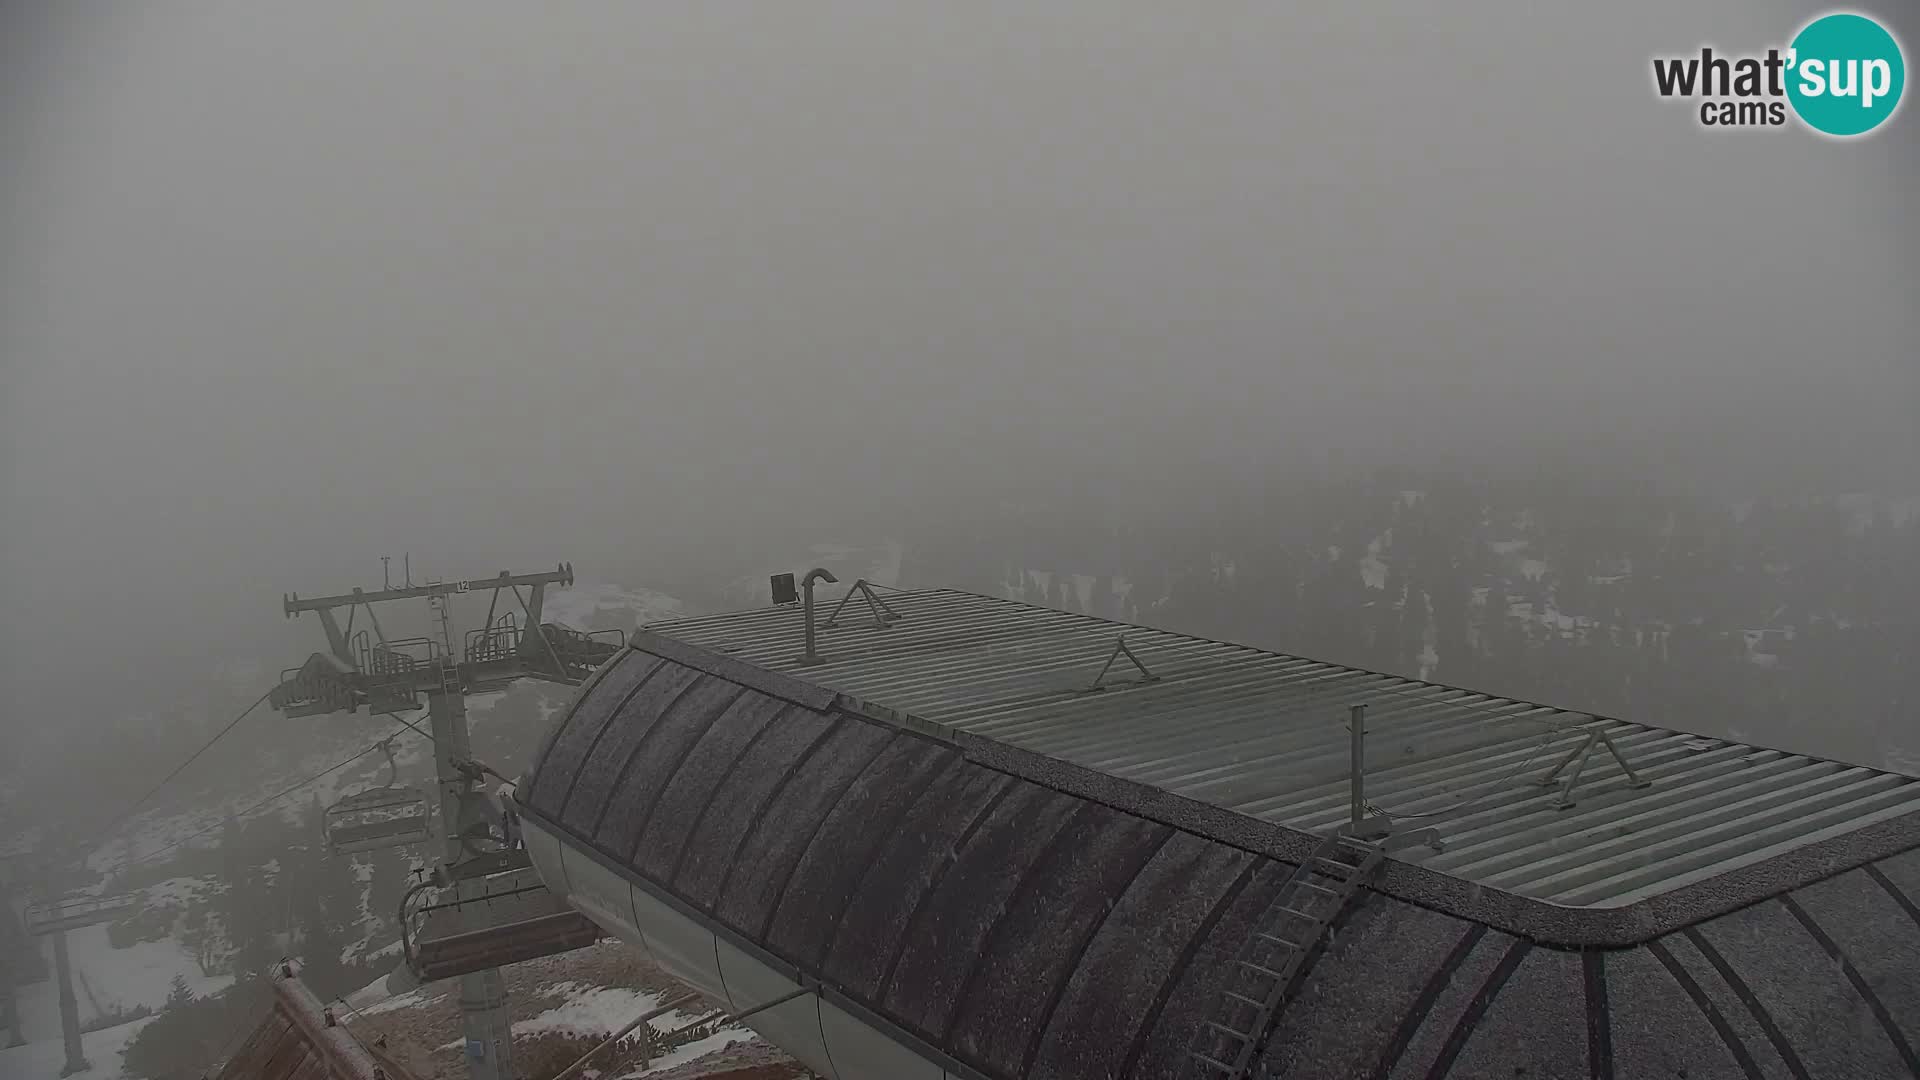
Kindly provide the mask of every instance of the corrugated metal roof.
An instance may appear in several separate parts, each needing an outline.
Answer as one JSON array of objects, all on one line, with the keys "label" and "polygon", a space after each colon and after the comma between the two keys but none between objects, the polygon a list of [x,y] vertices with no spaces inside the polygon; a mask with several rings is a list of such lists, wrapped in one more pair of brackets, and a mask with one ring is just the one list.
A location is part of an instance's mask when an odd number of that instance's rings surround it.
[{"label": "corrugated metal roof", "polygon": [[[1567,905],[1619,906],[1920,808],[1920,782],[1896,774],[1359,670],[1298,657],[949,590],[886,594],[900,621],[881,630],[857,599],[818,633],[822,665],[801,666],[802,612],[793,606],[649,624],[647,629],[933,723],[959,729],[1287,826],[1320,832],[1347,819],[1349,794],[1349,707],[1367,705],[1366,798],[1380,809],[1438,827],[1447,847],[1441,855],[1402,852],[1430,868],[1496,889]],[[1605,731],[1650,786],[1636,789],[1603,749],[1588,758],[1568,809],[1555,809],[1556,790],[1535,783],[1596,730]],[[1121,637],[1155,678],[1147,682],[1124,657],[1116,660],[1101,692],[1087,692]],[[823,624],[837,600],[821,604]]]}]

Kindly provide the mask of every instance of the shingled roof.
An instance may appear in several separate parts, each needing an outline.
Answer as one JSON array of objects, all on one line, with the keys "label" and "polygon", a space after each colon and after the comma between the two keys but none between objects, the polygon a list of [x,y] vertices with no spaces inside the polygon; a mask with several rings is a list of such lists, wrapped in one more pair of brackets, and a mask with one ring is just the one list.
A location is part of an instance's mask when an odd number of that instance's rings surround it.
[{"label": "shingled roof", "polygon": [[[1104,624],[1075,651],[1006,628],[1077,618],[950,592],[889,599],[904,617],[891,631],[841,622],[821,639],[825,664],[800,668],[796,611],[753,612],[652,628],[604,669],[557,724],[517,796],[528,819],[613,873],[634,896],[669,906],[963,1078],[1156,1078],[1200,1075],[1191,1057],[1247,939],[1267,926],[1282,886],[1318,839],[1285,818],[1261,817],[1126,776],[1091,750],[1105,731],[1125,745],[1147,745],[1154,715],[1169,732],[1204,731],[1233,698],[1162,638],[1125,628],[1155,679],[1109,694],[1081,695],[1116,624]],[[1575,907],[1394,859],[1318,944],[1263,1045],[1272,1076],[1294,1078],[1799,1076],[1843,1080],[1920,1075],[1920,816],[1910,811],[1796,836],[1747,860],[1624,904]],[[1043,746],[1019,740],[1047,727],[1084,736]],[[1173,684],[1185,674],[1200,704],[1183,709]],[[941,609],[973,613],[960,624],[942,622]],[[1022,722],[980,728],[981,716]]]}]

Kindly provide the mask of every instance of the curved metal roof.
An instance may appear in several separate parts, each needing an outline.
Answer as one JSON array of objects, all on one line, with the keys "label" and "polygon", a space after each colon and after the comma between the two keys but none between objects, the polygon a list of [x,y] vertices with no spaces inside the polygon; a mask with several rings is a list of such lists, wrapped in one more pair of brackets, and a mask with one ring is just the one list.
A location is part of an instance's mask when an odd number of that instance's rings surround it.
[{"label": "curved metal roof", "polygon": [[[887,595],[900,619],[882,629],[856,600],[820,633],[821,665],[801,666],[802,611],[792,606],[650,624],[646,630],[858,699],[876,712],[939,729],[966,732],[1287,827],[1318,833],[1348,815],[1349,706],[1367,705],[1367,796],[1382,809],[1439,827],[1447,848],[1421,864],[1472,884],[1562,905],[1604,907],[1630,904],[1920,810],[1920,780],[1879,770],[1592,715],[946,589]],[[1532,782],[1576,750],[1592,729],[1604,731],[1651,787],[1635,788],[1604,750],[1591,756],[1565,810],[1556,807],[1557,790]],[[1099,692],[1086,692],[1122,637],[1154,681],[1120,657]]]},{"label": "curved metal roof", "polygon": [[[835,1001],[923,1048],[954,1075],[988,1079],[1202,1076],[1190,1056],[1242,946],[1269,921],[1292,866],[1285,858],[1155,819],[1153,808],[1106,801],[985,761],[975,745],[869,715],[858,701],[645,636],[602,671],[555,727],[519,792],[528,821]],[[1820,879],[1612,950],[1554,948],[1477,920],[1366,890],[1317,947],[1268,1040],[1265,1059],[1276,1077],[1469,1078],[1500,1076],[1869,1078],[1920,1074],[1920,848],[1857,865],[1832,864]]]}]

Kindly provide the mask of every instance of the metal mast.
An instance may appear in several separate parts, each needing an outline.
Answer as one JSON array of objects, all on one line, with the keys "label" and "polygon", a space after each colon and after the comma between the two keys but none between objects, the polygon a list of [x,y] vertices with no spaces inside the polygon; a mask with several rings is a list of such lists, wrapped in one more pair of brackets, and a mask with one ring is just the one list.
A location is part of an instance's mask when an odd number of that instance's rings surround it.
[{"label": "metal mast", "polygon": [[[500,868],[499,852],[475,847],[493,840],[510,847],[511,835],[497,808],[478,788],[483,771],[471,759],[465,700],[469,693],[499,691],[520,677],[573,685],[615,653],[620,645],[541,620],[544,595],[548,585],[569,586],[574,580],[571,567],[563,563],[550,572],[413,585],[409,577],[404,587],[307,599],[287,595],[282,607],[289,618],[307,610],[318,614],[329,649],[312,655],[302,667],[287,671],[269,700],[290,718],[344,712],[397,713],[416,710],[425,695],[433,741],[443,859],[430,880],[458,892],[463,882]],[[514,1080],[505,984],[498,966],[467,968],[457,975],[469,1066],[473,1080]],[[373,616],[372,603],[426,598],[431,610],[433,637],[389,641]],[[451,596],[485,590],[493,592],[485,625],[466,634],[462,648],[456,653],[449,606]],[[352,632],[354,612],[366,607],[371,631]],[[526,621],[522,625],[511,607],[496,618],[504,594],[510,594]],[[345,629],[335,614],[342,607],[349,611]]]},{"label": "metal mast", "polygon": [[52,936],[66,1061],[60,1076],[65,1077],[90,1070],[92,1066],[84,1056],[66,935],[68,931],[117,919],[137,909],[140,897],[135,895],[100,897],[75,896],[30,906],[25,913],[26,931],[34,937]]}]

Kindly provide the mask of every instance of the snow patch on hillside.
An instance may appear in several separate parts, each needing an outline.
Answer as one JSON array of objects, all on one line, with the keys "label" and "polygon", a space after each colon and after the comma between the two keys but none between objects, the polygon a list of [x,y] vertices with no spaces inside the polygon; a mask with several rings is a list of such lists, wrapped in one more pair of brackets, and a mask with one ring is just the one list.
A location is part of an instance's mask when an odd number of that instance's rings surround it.
[{"label": "snow patch on hillside", "polygon": [[705,1038],[686,1045],[656,1059],[643,1070],[625,1073],[619,1080],[634,1080],[641,1077],[656,1075],[694,1061],[733,1045],[752,1041],[755,1037],[751,1032],[737,1028],[723,1030]]},{"label": "snow patch on hillside", "polygon": [[577,582],[572,587],[556,590],[547,595],[542,614],[545,621],[557,622],[581,630],[620,629],[630,632],[638,625],[685,616],[681,601],[665,594],[646,589],[636,589],[608,583]]},{"label": "snow patch on hillside", "polygon": [[[110,946],[107,924],[100,924],[67,933],[79,1018],[84,1026],[106,1013],[128,1011],[142,1006],[157,1010],[164,1005],[176,975],[182,978],[195,996],[207,996],[226,988],[233,981],[230,975],[203,976],[191,953],[173,938],[141,943],[120,950]],[[31,1039],[50,1034],[57,1040],[60,1029],[57,982],[51,975],[40,982],[20,987],[17,994],[23,1029]],[[52,973],[51,939],[36,939]]]},{"label": "snow patch on hillside", "polygon": [[[73,1074],[74,1080],[124,1080],[123,1062],[125,1049],[152,1017],[115,1027],[82,1034],[82,1053],[92,1067],[85,1071]],[[56,1021],[51,1038],[43,1038],[20,1047],[0,1050],[0,1077],[12,1079],[51,1078],[59,1076],[66,1061],[64,1047]],[[31,1034],[44,1034],[37,1029]]]},{"label": "snow patch on hillside", "polygon": [[348,1001],[359,1015],[374,1015],[417,1007],[442,995],[427,987],[423,987],[367,1003],[369,999],[385,992],[387,978],[383,977],[349,997]]},{"label": "snow patch on hillside", "polygon": [[1867,493],[1847,493],[1835,497],[1834,505],[1849,516],[1849,529],[1857,534],[1865,531],[1877,516],[1884,516],[1893,525],[1899,528],[1920,514],[1920,497],[1891,497]]},{"label": "snow patch on hillside", "polygon": [[210,896],[219,891],[220,884],[212,877],[175,877],[147,887],[144,892],[146,902],[150,907],[169,906],[184,907],[195,901]]},{"label": "snow patch on hillside", "polygon": [[[563,1004],[530,1018],[513,1024],[514,1035],[520,1036],[552,1032],[580,1036],[605,1036],[625,1026],[638,1016],[660,1006],[662,1000],[656,995],[630,989],[583,986],[569,982],[556,984],[542,991],[542,996],[563,999]],[[696,1019],[674,1011],[654,1018],[649,1024],[657,1030],[669,1031]]]},{"label": "snow patch on hillside", "polygon": [[1384,589],[1389,569],[1388,564],[1380,557],[1380,553],[1387,540],[1391,530],[1387,534],[1383,534],[1370,542],[1360,562],[1360,567],[1366,586],[1373,589]]}]

